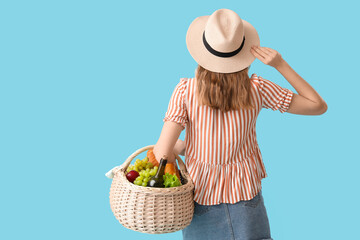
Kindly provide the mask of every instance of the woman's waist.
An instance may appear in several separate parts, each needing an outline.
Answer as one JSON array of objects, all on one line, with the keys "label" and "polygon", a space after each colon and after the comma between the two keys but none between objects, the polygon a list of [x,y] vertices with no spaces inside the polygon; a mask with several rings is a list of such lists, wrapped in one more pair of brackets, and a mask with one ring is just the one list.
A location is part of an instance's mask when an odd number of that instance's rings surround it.
[{"label": "woman's waist", "polygon": [[[191,154],[190,152],[186,151],[185,152],[185,161],[189,163],[190,164],[196,161],[197,162],[205,165],[212,166],[236,165],[243,163],[244,161],[248,161],[255,158],[255,159],[262,160],[261,153],[259,148],[257,144],[251,148],[252,149],[245,152],[239,152],[231,154],[226,154],[219,152],[217,155],[216,153],[212,155],[211,154],[207,155],[206,154],[199,156],[198,155],[200,154]],[[214,156],[216,157],[211,157]]]}]

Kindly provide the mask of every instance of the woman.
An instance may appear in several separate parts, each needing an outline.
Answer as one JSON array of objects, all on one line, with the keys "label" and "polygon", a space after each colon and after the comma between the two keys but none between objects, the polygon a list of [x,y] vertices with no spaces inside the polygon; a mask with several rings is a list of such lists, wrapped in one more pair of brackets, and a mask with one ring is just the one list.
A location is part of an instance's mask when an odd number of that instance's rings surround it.
[{"label": "woman", "polygon": [[[186,41],[189,52],[198,64],[194,78],[182,78],[175,88],[170,100],[164,119],[164,125],[159,139],[154,148],[154,153],[158,161],[164,155],[171,156],[168,161],[175,161],[173,153],[184,154],[187,169],[195,185],[194,194],[195,207],[193,219],[190,225],[183,229],[183,239],[271,239],[269,223],[261,189],[261,179],[267,177],[260,150],[257,143],[255,129],[257,116],[262,108],[303,115],[319,115],[326,112],[328,106],[318,93],[300,76],[292,69],[276,50],[259,46],[259,37],[254,27],[229,9],[219,9],[209,16],[198,17],[191,24],[187,33]],[[296,90],[297,94],[255,74],[248,75],[249,66],[256,58],[279,71]],[[185,142],[178,139],[181,131],[186,128]]]}]

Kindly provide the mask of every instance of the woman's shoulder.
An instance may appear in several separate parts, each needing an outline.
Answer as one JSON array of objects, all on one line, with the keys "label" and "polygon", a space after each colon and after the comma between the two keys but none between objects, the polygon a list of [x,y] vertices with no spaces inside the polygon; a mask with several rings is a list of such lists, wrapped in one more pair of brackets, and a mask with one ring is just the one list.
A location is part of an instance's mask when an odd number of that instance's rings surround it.
[{"label": "woman's shoulder", "polygon": [[185,93],[186,89],[187,91],[188,86],[188,82],[189,82],[191,78],[186,78],[182,77],[177,83],[175,89],[175,91],[179,91],[180,92]]},{"label": "woman's shoulder", "polygon": [[192,82],[194,78],[182,77],[184,78],[180,78],[180,80],[178,84],[184,87],[185,89],[188,85],[188,83],[189,85],[191,81]]},{"label": "woman's shoulder", "polygon": [[256,87],[260,86],[262,78],[260,77],[262,76],[260,76],[255,73],[253,73],[250,77],[250,79],[254,86],[255,85]]},{"label": "woman's shoulder", "polygon": [[185,81],[190,81],[194,78],[182,77],[184,78],[180,78],[181,83],[182,81],[187,82]]},{"label": "woman's shoulder", "polygon": [[252,73],[252,76],[251,74],[250,79],[255,80],[257,80],[261,78],[262,77],[256,74],[257,73]]}]

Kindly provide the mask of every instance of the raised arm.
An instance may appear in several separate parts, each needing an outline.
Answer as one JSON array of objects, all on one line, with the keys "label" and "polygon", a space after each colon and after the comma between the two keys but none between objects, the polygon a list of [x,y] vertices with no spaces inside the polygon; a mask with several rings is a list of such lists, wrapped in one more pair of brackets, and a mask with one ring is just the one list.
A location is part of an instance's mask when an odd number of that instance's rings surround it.
[{"label": "raised arm", "polygon": [[321,115],[327,111],[327,105],[323,98],[318,94],[312,86],[308,83],[298,74],[294,71],[286,61],[282,58],[280,53],[275,50],[270,48],[257,46],[252,46],[251,53],[261,61],[266,64],[271,66],[278,70],[284,77],[294,88],[299,94],[294,93],[294,94],[288,109],[287,112],[290,113],[302,115]]}]

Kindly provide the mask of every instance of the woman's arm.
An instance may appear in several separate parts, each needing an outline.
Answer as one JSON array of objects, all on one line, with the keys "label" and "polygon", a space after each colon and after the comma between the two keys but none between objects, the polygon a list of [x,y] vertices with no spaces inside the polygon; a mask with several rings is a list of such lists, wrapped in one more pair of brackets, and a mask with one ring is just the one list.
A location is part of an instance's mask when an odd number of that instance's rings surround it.
[{"label": "woman's arm", "polygon": [[282,59],[280,63],[276,68],[284,77],[296,90],[299,94],[294,94],[293,98],[287,111],[287,112],[292,113],[307,115],[316,115],[325,113],[327,110],[327,104],[323,99],[310,84],[305,81],[300,75],[296,73],[286,61]]},{"label": "woman's arm", "polygon": [[278,70],[290,84],[294,87],[298,94],[294,93],[292,100],[287,111],[287,112],[296,114],[307,115],[319,115],[325,113],[327,110],[327,105],[323,98],[316,92],[316,90],[291,68],[289,64],[282,58],[280,53],[275,50],[270,48],[257,46],[252,46],[251,53],[261,61],[266,64],[271,66]]},{"label": "woman's arm", "polygon": [[180,139],[178,139],[175,145],[174,149],[174,153],[180,155],[184,156],[185,154],[185,142]]},{"label": "woman's arm", "polygon": [[155,146],[154,147],[153,151],[157,161],[160,162],[160,160],[164,155],[168,156],[168,162],[175,162],[174,147],[183,129],[182,125],[181,124],[170,121],[165,121],[162,129],[161,134]]}]

